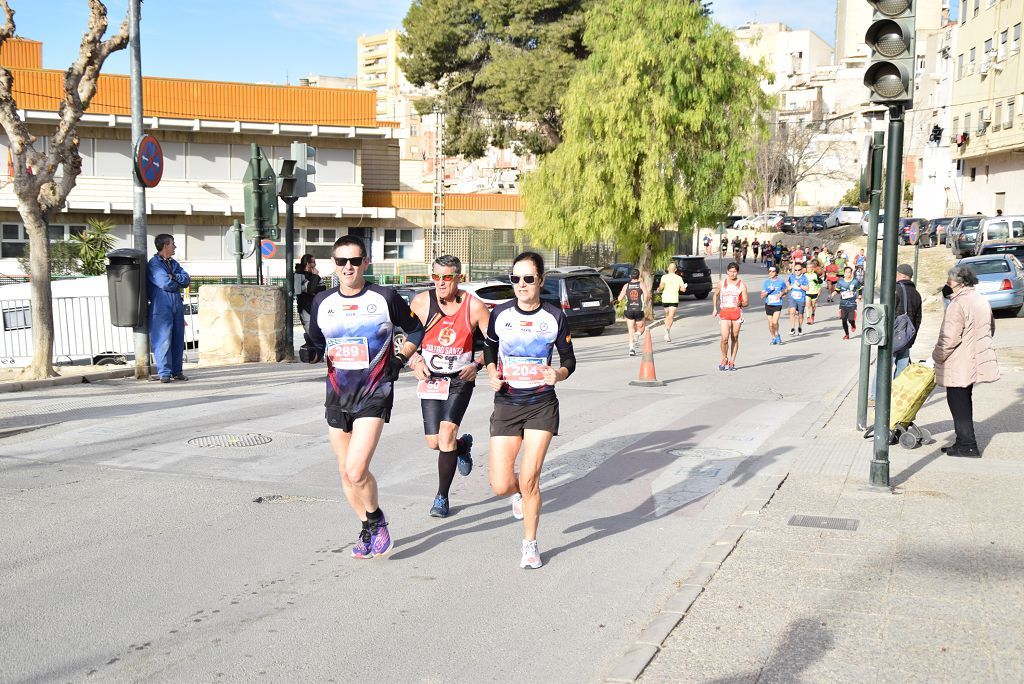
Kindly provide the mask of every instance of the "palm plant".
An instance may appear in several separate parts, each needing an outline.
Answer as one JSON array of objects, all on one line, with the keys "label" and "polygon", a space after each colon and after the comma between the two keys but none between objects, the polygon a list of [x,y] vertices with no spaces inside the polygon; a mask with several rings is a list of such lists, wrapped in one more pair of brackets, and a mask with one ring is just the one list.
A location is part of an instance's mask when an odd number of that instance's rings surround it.
[{"label": "palm plant", "polygon": [[106,254],[111,251],[116,243],[116,238],[111,234],[114,224],[108,219],[94,219],[87,220],[88,228],[80,234],[71,235],[71,239],[78,249],[78,255],[82,266],[81,270],[84,275],[101,275],[105,273],[105,264]]}]

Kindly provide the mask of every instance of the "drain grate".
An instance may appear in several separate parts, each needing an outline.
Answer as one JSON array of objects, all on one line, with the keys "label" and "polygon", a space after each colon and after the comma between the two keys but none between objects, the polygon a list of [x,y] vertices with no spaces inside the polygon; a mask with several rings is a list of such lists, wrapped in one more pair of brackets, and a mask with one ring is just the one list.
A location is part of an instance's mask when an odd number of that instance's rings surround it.
[{"label": "drain grate", "polygon": [[798,526],[832,530],[851,531],[857,531],[859,524],[859,520],[853,519],[823,516],[805,515],[798,514],[791,516],[787,525],[794,526]]},{"label": "drain grate", "polygon": [[227,434],[196,437],[188,440],[187,444],[192,447],[201,448],[253,447],[268,444],[272,442],[272,438],[267,436],[256,433],[247,433],[245,434]]}]

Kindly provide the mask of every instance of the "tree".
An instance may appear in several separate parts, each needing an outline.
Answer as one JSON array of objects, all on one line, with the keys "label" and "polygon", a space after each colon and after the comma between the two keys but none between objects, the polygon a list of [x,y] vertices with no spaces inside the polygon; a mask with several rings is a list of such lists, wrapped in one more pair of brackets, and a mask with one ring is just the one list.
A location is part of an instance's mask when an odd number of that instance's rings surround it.
[{"label": "tree", "polygon": [[[67,276],[75,274],[80,272],[79,251],[74,243],[63,241],[53,243],[50,247],[48,258],[51,275]],[[23,271],[27,272],[31,270],[31,246],[26,244],[23,254],[16,259]]]},{"label": "tree", "polygon": [[116,239],[111,233],[114,226],[113,222],[109,220],[92,218],[87,221],[88,227],[84,232],[72,235],[71,240],[76,245],[81,266],[81,273],[91,276],[102,275],[106,272],[106,254],[111,251],[116,243]]},{"label": "tree", "polygon": [[592,242],[614,242],[627,258],[637,257],[642,276],[651,284],[653,260],[663,251],[662,228],[710,225],[728,213],[742,184],[753,153],[751,141],[763,131],[757,112],[768,109],[759,82],[764,73],[741,56],[729,31],[711,20],[699,5],[688,3],[606,0],[590,9],[584,41],[592,56],[577,70],[562,102],[565,123],[562,142],[523,183],[527,229],[530,239],[540,246],[566,249]]},{"label": "tree", "polygon": [[[30,378],[44,378],[56,375],[52,366],[53,330],[49,245],[47,223],[63,207],[81,172],[82,162],[78,147],[77,126],[96,93],[98,77],[105,61],[110,54],[125,47],[128,42],[128,21],[127,15],[117,34],[104,39],[107,29],[107,9],[101,0],[87,0],[89,9],[88,27],[80,43],[78,57],[64,73],[63,90],[57,112],[58,119],[44,152],[36,147],[37,139],[21,117],[13,93],[14,77],[9,69],[0,66],[0,123],[9,138],[14,165],[13,186],[19,213],[29,236],[32,291],[32,317],[33,357],[24,375]],[[0,0],[0,45],[15,36],[14,13],[7,0]]]}]

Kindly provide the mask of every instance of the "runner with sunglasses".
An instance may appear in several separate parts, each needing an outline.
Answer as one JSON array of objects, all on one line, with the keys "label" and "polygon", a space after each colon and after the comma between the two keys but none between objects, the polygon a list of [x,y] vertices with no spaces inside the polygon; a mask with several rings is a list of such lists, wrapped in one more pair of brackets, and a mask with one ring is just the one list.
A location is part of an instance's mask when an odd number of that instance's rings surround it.
[{"label": "runner with sunglasses", "polygon": [[[561,309],[540,299],[544,269],[543,257],[533,252],[524,252],[514,259],[511,277],[516,299],[499,305],[492,311],[485,339],[485,357],[491,388],[495,391],[494,410],[491,418],[490,461],[490,485],[498,496],[512,496],[512,517],[524,520],[520,568],[539,568],[542,564],[537,539],[541,502],[539,483],[542,466],[552,438],[559,431],[559,404],[553,385],[567,379],[575,369],[576,363],[567,321]],[[555,347],[559,352],[560,367],[550,366]],[[518,476],[515,471],[516,460],[521,450],[523,455]]]},{"label": "runner with sunglasses", "polygon": [[[351,554],[356,558],[368,558],[385,554],[393,547],[387,519],[379,506],[377,482],[368,469],[385,423],[389,422],[393,401],[393,384],[411,354],[416,351],[424,335],[423,326],[402,297],[393,289],[367,283],[364,276],[369,263],[363,242],[355,236],[343,236],[335,242],[332,254],[340,286],[319,293],[312,303],[309,334],[313,353],[309,360],[327,359],[326,417],[329,428],[329,440],[337,460],[345,496],[363,524]],[[394,351],[394,332],[399,326],[408,336],[399,354]]]},{"label": "runner with sunglasses", "polygon": [[464,476],[469,476],[473,466],[471,451],[474,439],[470,433],[457,438],[459,428],[473,394],[479,366],[474,358],[473,347],[474,337],[485,331],[489,320],[489,310],[480,300],[459,289],[461,278],[461,262],[456,256],[444,255],[434,260],[432,277],[434,288],[417,294],[411,303],[411,309],[418,319],[425,322],[425,333],[420,352],[408,363],[419,381],[418,388],[426,440],[429,449],[438,451],[438,489],[429,516],[443,518],[448,516],[450,489],[457,469]]}]

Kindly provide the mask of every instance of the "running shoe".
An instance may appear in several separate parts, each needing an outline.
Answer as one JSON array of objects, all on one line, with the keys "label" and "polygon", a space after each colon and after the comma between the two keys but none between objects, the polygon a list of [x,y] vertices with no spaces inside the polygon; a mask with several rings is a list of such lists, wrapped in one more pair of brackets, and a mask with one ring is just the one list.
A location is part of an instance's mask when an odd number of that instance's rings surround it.
[{"label": "running shoe", "polygon": [[524,519],[523,506],[523,498],[521,493],[516,492],[511,498],[512,512],[513,518],[520,520]]},{"label": "running shoe", "polygon": [[842,339],[845,340],[849,340],[850,338],[848,334],[846,335],[844,335]]},{"label": "running shoe", "polygon": [[388,530],[388,524],[382,512],[380,520],[370,524],[371,550],[373,555],[378,556],[383,555],[393,548],[393,542]]},{"label": "running shoe", "polygon": [[449,512],[449,502],[448,498],[438,494],[435,499],[429,513],[431,517],[443,518],[448,516]]},{"label": "running shoe", "polygon": [[718,365],[718,370],[723,371],[727,370],[728,365],[727,361],[723,360],[723,362]]},{"label": "running shoe", "polygon": [[[474,441],[473,436],[469,433],[462,435],[465,445],[465,452],[461,454],[457,454],[457,458],[458,468],[461,475],[467,476],[472,472],[473,466],[473,461],[471,453],[471,449]],[[445,508],[447,516],[447,503]]]},{"label": "running shoe", "polygon": [[735,371],[737,370],[735,364],[732,362],[731,361],[728,365],[728,370],[731,371]]},{"label": "running shoe", "polygon": [[664,336],[664,341],[667,342],[671,342],[671,336],[667,331]]},{"label": "running shoe", "polygon": [[796,330],[795,328],[791,328],[790,332],[790,336],[795,336],[796,334]]},{"label": "running shoe", "polygon": [[537,569],[541,567],[542,563],[539,552],[537,540],[529,541],[523,539],[521,550],[521,559],[520,568],[526,568]]},{"label": "running shoe", "polygon": [[797,336],[802,336],[803,332],[802,333],[802,328],[798,328],[797,332]]},{"label": "running shoe", "polygon": [[856,332],[856,324],[851,322],[850,324],[851,332],[854,333]]},{"label": "running shoe", "polygon": [[628,355],[632,357],[635,356],[636,356],[636,352],[635,348],[631,346],[629,349],[629,351]]},{"label": "running shoe", "polygon": [[776,345],[776,338],[774,337],[772,337],[770,341],[770,345]]},{"label": "running shoe", "polygon": [[363,527],[360,532],[357,541],[352,550],[352,554],[353,558],[371,558],[373,555],[371,545],[371,534],[369,528]]}]

